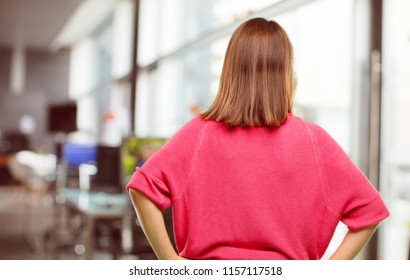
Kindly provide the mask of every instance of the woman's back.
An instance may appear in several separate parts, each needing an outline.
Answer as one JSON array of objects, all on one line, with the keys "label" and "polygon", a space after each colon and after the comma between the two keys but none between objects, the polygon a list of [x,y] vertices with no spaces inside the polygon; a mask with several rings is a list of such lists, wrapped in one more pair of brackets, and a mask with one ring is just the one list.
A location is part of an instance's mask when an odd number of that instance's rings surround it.
[{"label": "woman's back", "polygon": [[[343,217],[350,226],[376,223],[386,216],[384,211],[365,217],[354,218],[358,211],[366,211],[355,204],[349,204],[352,194],[361,196],[368,207],[373,207],[370,202],[381,203],[380,197],[361,172],[355,167],[337,144],[320,128],[289,114],[285,123],[278,127],[233,128],[218,122],[196,118],[187,125],[136,173],[144,177],[145,184],[135,175],[129,186],[143,190],[161,209],[167,208],[170,202],[173,206],[176,242],[182,256],[197,259],[318,259],[323,255],[339,220]],[[133,186],[133,181],[138,181],[138,185]]]},{"label": "woman's back", "polygon": [[318,258],[317,246],[320,218],[323,214],[325,206],[318,166],[312,139],[303,123],[290,116],[286,123],[276,128],[230,128],[221,123],[209,121],[198,156],[195,170],[192,174],[191,181],[187,187],[184,202],[187,206],[183,209],[192,221],[192,230],[199,230],[198,234],[191,235],[186,244],[198,243],[203,246],[203,256],[198,255],[198,248],[187,246],[186,251],[187,257],[235,259],[239,258],[250,259],[299,259]]}]

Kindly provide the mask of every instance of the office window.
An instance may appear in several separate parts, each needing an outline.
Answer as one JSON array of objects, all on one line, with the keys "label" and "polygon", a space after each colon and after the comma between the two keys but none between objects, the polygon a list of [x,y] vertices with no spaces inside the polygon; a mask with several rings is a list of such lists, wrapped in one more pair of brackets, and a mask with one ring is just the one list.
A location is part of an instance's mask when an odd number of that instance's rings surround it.
[{"label": "office window", "polygon": [[[182,125],[188,121],[199,111],[208,107],[216,93],[211,91],[212,82],[217,83],[219,80],[220,68],[219,74],[211,77],[211,68],[213,61],[213,53],[210,45],[205,45],[200,48],[188,52],[180,56],[174,58],[161,61],[155,68],[141,72],[138,79],[136,124],[137,122],[137,134],[142,135],[168,137],[172,135]],[[217,90],[214,85],[213,90]]]},{"label": "office window", "polygon": [[95,90],[104,82],[111,78],[112,56],[112,40],[113,36],[112,31],[112,18],[111,18],[93,34],[84,38],[74,45],[72,49],[70,69],[70,97],[75,100]]},{"label": "office window", "polygon": [[295,114],[324,127],[338,142],[346,152],[351,153],[352,123],[352,81],[353,11],[353,1],[321,0],[301,7],[289,13],[283,14],[274,18],[285,28],[292,42],[294,51],[294,67],[296,83],[296,91],[294,108]]},{"label": "office window", "polygon": [[139,35],[141,39],[139,43],[138,64],[144,66],[183,47],[193,41],[197,39],[206,32],[211,31],[212,13],[212,1],[206,0],[141,0],[140,5],[140,22]]},{"label": "office window", "polygon": [[132,69],[132,58],[134,27],[134,0],[123,0],[116,5],[113,13],[112,42],[112,65],[111,74],[114,79],[121,78],[129,74]]},{"label": "office window", "polygon": [[98,114],[98,110],[96,101],[94,95],[86,95],[77,101],[77,120],[78,130],[92,133],[96,135],[98,132],[98,120],[97,118]]},{"label": "office window", "polygon": [[95,44],[96,63],[94,64],[95,70],[94,69],[96,84],[97,86],[110,79],[111,77],[112,58],[113,34],[112,18],[110,18],[95,34],[93,37]]},{"label": "office window", "polygon": [[219,84],[221,72],[223,67],[224,59],[227,47],[229,42],[230,36],[226,36],[213,42],[211,46],[211,58],[212,58],[210,71],[211,77],[211,82],[210,87],[211,85],[210,94],[211,92],[210,100],[208,103],[209,105],[216,96],[219,88]]},{"label": "office window", "polygon": [[89,38],[85,38],[76,44],[71,50],[70,67],[69,94],[71,99],[75,100],[88,93],[94,89],[96,83],[93,71],[94,71],[94,67],[96,58],[94,50],[94,42]]},{"label": "office window", "polygon": [[381,159],[381,173],[380,188],[383,196],[386,200],[391,214],[389,219],[382,223],[381,252],[384,259],[401,259],[405,260],[409,259],[410,237],[410,135],[408,123],[410,116],[410,87],[408,80],[410,69],[410,20],[407,12],[410,8],[410,1],[402,0],[384,1],[383,14],[382,83],[382,124]]},{"label": "office window", "polygon": [[158,40],[159,18],[159,11],[158,6],[159,0],[141,0],[140,3],[139,28],[138,33],[139,33],[138,48],[138,59],[137,63],[140,65],[144,65],[148,64],[152,62],[158,58]]},{"label": "office window", "polygon": [[136,124],[137,124],[137,134],[140,136],[153,136],[168,137],[174,133],[179,127],[178,117],[181,107],[179,95],[181,95],[182,61],[175,59],[168,59],[160,63],[156,69],[148,72],[140,73],[138,85]]},{"label": "office window", "polygon": [[[139,75],[137,85],[137,97],[136,130],[139,135],[169,137],[193,116],[191,108],[195,106],[204,107],[209,106],[210,86],[210,45],[206,44],[190,49],[185,49],[189,44],[197,39],[205,32],[211,29],[212,17],[211,9],[212,1],[202,0],[198,1],[186,0],[177,0],[173,1],[163,0],[141,0],[140,17],[138,64],[143,68]],[[144,67],[155,61],[155,65],[146,69]]]},{"label": "office window", "polygon": [[105,118],[106,114],[114,114],[118,124],[116,130],[122,134],[115,138],[120,139],[122,135],[128,134],[130,129],[129,113],[130,88],[127,84],[127,75],[131,73],[132,59],[134,4],[132,0],[123,0],[115,4],[109,14],[93,33],[84,38],[72,47],[70,78],[70,97],[78,102],[79,110],[78,123],[80,129],[97,134],[106,126]]},{"label": "office window", "polygon": [[183,0],[176,0],[170,1],[164,0],[160,0],[158,4],[159,12],[158,25],[158,55],[162,56],[171,52],[176,49],[180,46],[183,39],[182,27],[183,21],[182,15],[183,11]]},{"label": "office window", "polygon": [[138,135],[143,137],[151,134],[149,129],[152,128],[152,119],[153,121],[152,113],[154,106],[150,103],[151,99],[150,98],[154,92],[154,85],[155,71],[149,71],[151,72],[145,71],[147,72],[142,72],[138,75],[137,90],[136,88],[137,93],[136,104],[135,121],[136,127],[135,129]]},{"label": "office window", "polygon": [[[219,28],[227,26],[252,13],[256,13],[281,1],[234,1],[226,0],[204,1],[191,1],[187,0],[167,1],[157,0],[151,1],[141,0],[140,46],[138,63],[143,66],[156,61],[158,69],[147,71],[156,73],[158,84],[150,87],[150,95],[161,97],[157,106],[161,107],[161,100],[168,100],[170,105],[175,104],[175,111],[168,108],[159,109],[152,102],[149,115],[158,121],[151,121],[152,130],[157,130],[156,126],[164,128],[166,122],[171,128],[169,132],[182,125],[192,117],[191,107],[197,105],[204,110],[211,104],[218,90],[220,73],[228,41],[231,34],[216,38],[212,41],[192,46],[189,42],[210,34]],[[295,71],[297,79],[297,90],[295,104],[295,113],[325,127],[337,140],[347,152],[351,152],[351,103],[352,47],[353,1],[321,0],[304,5],[290,12],[272,17],[282,24],[289,34],[293,44],[295,53]],[[162,58],[171,55],[174,63],[179,64],[179,71],[166,73],[166,72]],[[150,116],[137,111],[139,122],[151,122],[141,120]],[[163,15],[165,10],[174,11],[173,15]],[[160,116],[169,112],[169,121]],[[140,87],[137,95],[146,96]],[[182,5],[187,5],[191,9],[181,10]],[[165,91],[158,89],[163,85],[167,85]],[[178,99],[171,101],[171,95]],[[310,70],[315,66],[315,71]],[[136,105],[140,108],[144,105]]]},{"label": "office window", "polygon": [[256,13],[273,4],[283,1],[284,0],[255,0],[251,1],[247,0],[213,0],[212,3],[213,3],[212,12],[213,13],[212,26],[216,28],[222,27],[234,23],[236,20],[247,17],[250,13]]},{"label": "office window", "polygon": [[[229,38],[229,34],[221,38],[217,38],[210,42],[198,43],[204,35],[211,34],[215,30],[230,24],[234,21],[250,12],[258,11],[277,2],[272,0],[245,1],[235,2],[223,0],[210,1],[206,0],[195,1],[191,0],[141,0],[140,17],[138,64],[144,69],[139,75],[138,80],[136,123],[137,123],[137,134],[151,134],[168,137],[200,111],[208,108],[216,95],[219,83],[219,78],[226,49]],[[156,63],[146,69],[144,67],[151,63]]]}]

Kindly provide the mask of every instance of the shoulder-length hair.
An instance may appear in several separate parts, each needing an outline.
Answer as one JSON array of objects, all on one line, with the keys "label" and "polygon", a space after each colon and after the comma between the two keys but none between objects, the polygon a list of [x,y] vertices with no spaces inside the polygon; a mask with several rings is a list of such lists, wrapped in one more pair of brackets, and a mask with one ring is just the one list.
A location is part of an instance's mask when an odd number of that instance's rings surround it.
[{"label": "shoulder-length hair", "polygon": [[225,123],[230,126],[248,127],[253,126],[279,126],[286,120],[287,114],[292,111],[293,93],[292,45],[285,31],[278,23],[261,18],[253,18],[241,24],[233,34],[228,45],[223,66],[218,93],[216,98],[210,108],[202,114],[203,118]]}]

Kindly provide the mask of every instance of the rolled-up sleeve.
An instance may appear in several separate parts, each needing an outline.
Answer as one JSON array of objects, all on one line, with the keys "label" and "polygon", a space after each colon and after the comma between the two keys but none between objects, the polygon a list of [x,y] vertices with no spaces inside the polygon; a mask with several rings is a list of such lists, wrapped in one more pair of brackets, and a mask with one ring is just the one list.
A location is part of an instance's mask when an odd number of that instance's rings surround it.
[{"label": "rolled-up sleeve", "polygon": [[340,218],[340,221],[347,225],[351,230],[355,230],[375,224],[381,221],[389,216],[389,212],[380,194],[361,170],[357,167],[343,150],[330,135],[321,128],[313,124],[312,129],[316,138],[317,148],[320,154],[324,177],[324,192],[327,199],[328,209]]},{"label": "rolled-up sleeve", "polygon": [[182,128],[172,137],[167,141],[165,145],[146,161],[142,167],[136,169],[131,179],[126,186],[127,191],[131,188],[137,189],[143,193],[157,205],[162,211],[169,207],[173,199],[176,199],[183,194],[195,164],[197,153],[203,137],[206,125],[203,124],[206,122],[198,117],[191,121]]},{"label": "rolled-up sleeve", "polygon": [[157,178],[146,173],[141,168],[137,168],[127,186],[127,190],[131,188],[138,190],[146,195],[157,207],[163,211],[169,207],[171,203],[171,196],[169,188],[164,182],[163,178]]}]

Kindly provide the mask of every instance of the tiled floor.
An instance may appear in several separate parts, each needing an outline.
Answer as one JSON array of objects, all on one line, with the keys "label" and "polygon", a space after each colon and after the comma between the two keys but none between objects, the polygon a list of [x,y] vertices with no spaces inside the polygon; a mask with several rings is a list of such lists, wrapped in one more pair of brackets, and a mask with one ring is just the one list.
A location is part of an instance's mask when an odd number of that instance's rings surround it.
[{"label": "tiled floor", "polygon": [[43,259],[47,257],[44,255],[36,254],[31,250],[27,241],[25,240],[23,232],[24,226],[24,217],[23,213],[24,197],[23,189],[17,186],[7,187],[2,186],[0,189],[0,243],[0,259],[11,259],[15,260],[22,259]]},{"label": "tiled floor", "polygon": [[[27,211],[32,211],[39,208],[43,210],[37,214],[41,215],[42,226],[45,232],[51,232],[51,227],[53,219],[53,204],[51,199],[46,197],[40,200],[28,200],[24,193],[23,187],[19,186],[0,186],[0,260],[32,260],[65,259],[84,259],[82,254],[76,254],[73,246],[64,249],[57,252],[47,245],[47,234],[39,235],[42,237],[41,241],[45,243],[45,250],[33,250],[32,242],[29,242],[30,238],[27,238],[29,229],[26,227],[31,223],[27,218]],[[94,259],[112,259],[112,253],[101,251],[94,252]],[[123,254],[118,259],[138,259],[137,255]],[[151,259],[155,256],[149,255],[141,257],[145,259]]]}]

